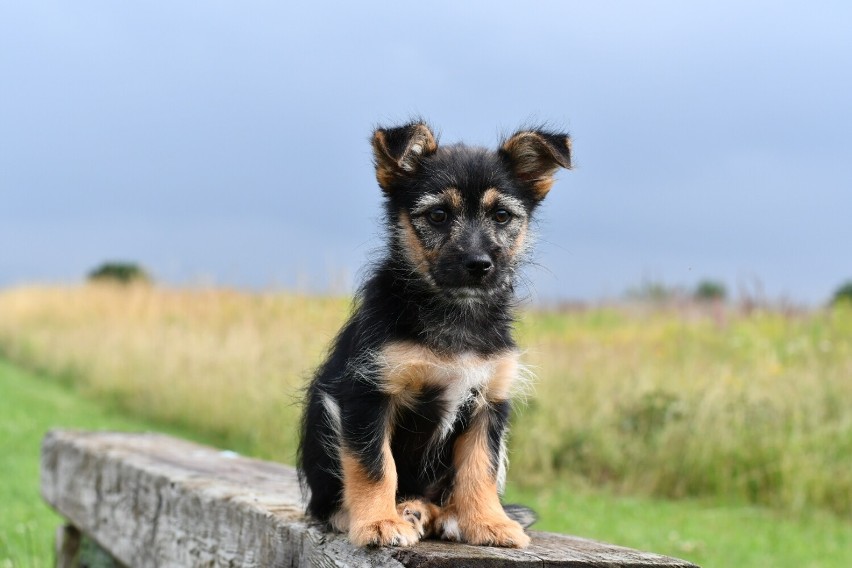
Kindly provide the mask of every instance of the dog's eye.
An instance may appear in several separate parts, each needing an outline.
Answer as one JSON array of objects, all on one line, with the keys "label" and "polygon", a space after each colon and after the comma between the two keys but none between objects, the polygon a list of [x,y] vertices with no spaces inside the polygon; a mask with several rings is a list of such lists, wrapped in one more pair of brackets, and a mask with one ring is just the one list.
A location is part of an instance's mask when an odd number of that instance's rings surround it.
[{"label": "dog's eye", "polygon": [[428,214],[428,218],[431,223],[438,225],[445,223],[448,217],[447,212],[443,209],[437,208],[432,210]]},{"label": "dog's eye", "polygon": [[493,217],[496,223],[501,224],[505,224],[510,220],[511,216],[509,212],[504,209],[500,209],[494,212]]}]

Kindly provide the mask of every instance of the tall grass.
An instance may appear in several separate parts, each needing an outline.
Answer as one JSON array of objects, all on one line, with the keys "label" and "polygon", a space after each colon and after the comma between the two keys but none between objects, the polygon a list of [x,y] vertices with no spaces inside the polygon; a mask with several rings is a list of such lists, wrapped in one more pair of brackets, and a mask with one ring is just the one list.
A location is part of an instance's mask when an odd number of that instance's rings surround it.
[{"label": "tall grass", "polygon": [[[765,311],[744,315],[732,311],[707,313],[693,308],[642,310],[603,308],[569,311],[526,311],[519,323],[519,339],[537,376],[536,387],[525,405],[519,405],[512,432],[510,476],[518,483],[535,485],[572,477],[630,492],[677,497],[707,495],[771,505],[791,510],[819,507],[852,517],[852,310],[841,306],[833,310],[794,315]],[[295,453],[299,390],[347,315],[348,300],[284,294],[247,294],[221,290],[171,290],[148,287],[87,286],[42,288],[29,287],[0,291],[0,355],[73,383],[77,388],[145,417],[184,425],[238,441],[257,455],[290,461]]]},{"label": "tall grass", "polygon": [[250,448],[258,455],[291,461],[295,452],[299,390],[345,317],[349,301],[330,298],[310,298],[293,295],[252,295],[222,290],[166,290],[143,286],[90,285],[76,288],[21,288],[0,293],[0,353],[13,361],[60,378],[77,386],[82,392],[110,400],[123,409],[145,417],[207,431]]},{"label": "tall grass", "polygon": [[565,471],[630,491],[674,497],[715,495],[793,509],[821,506],[847,516],[852,515],[852,309],[793,316],[761,311],[748,316],[728,314],[725,320],[679,310],[632,314],[608,308],[573,314],[532,313],[523,321],[521,339],[530,349],[529,358],[536,364],[539,381],[536,393],[513,433],[514,460],[527,472],[539,472],[543,478]]}]

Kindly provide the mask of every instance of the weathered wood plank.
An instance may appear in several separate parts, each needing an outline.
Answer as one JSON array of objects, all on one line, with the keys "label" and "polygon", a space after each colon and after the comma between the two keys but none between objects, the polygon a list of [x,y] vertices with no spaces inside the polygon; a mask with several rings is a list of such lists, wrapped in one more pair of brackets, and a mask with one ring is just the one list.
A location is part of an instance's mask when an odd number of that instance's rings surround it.
[{"label": "weathered wood plank", "polygon": [[244,568],[321,566],[426,567],[569,566],[688,567],[693,565],[685,561],[565,535],[532,532],[533,544],[523,551],[430,541],[406,548],[354,549],[344,536],[324,532],[305,520],[295,471],[292,467],[245,458],[163,435],[56,431],[47,434],[42,447],[41,492],[48,503],[123,564],[134,568],[199,566]]}]

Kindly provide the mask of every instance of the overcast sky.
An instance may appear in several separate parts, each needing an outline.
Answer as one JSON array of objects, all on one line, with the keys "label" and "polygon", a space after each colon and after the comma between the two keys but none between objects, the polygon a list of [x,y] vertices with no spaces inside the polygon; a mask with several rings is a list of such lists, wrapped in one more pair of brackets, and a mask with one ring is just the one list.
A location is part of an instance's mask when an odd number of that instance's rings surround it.
[{"label": "overcast sky", "polygon": [[539,298],[589,299],[617,296],[646,279],[688,286],[708,277],[731,287],[761,285],[768,296],[819,304],[852,273],[852,2],[793,3],[722,0],[707,2],[312,2],[46,2],[0,2],[0,286],[34,282],[76,282],[102,260],[125,259],[141,262],[161,281],[180,284],[204,282],[251,288],[292,287],[327,289],[353,280],[381,242],[377,227],[381,195],[373,176],[368,138],[372,128],[423,115],[441,134],[441,141],[496,146],[500,137],[528,121],[544,121],[573,133],[576,170],[563,173],[542,208],[538,263],[527,271]]}]

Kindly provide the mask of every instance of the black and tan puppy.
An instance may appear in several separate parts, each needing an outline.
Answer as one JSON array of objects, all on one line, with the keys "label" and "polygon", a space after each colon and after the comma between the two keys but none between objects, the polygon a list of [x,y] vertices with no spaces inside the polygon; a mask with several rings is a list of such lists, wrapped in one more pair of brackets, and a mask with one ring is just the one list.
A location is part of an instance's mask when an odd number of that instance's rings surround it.
[{"label": "black and tan puppy", "polygon": [[328,357],[308,386],[298,461],[310,515],[347,534],[354,545],[411,545],[426,535],[484,545],[524,547],[530,542],[521,525],[507,515],[499,499],[505,474],[505,440],[512,388],[519,373],[518,351],[512,337],[514,286],[519,266],[530,244],[529,224],[534,211],[550,189],[556,169],[571,167],[569,136],[539,129],[523,130],[506,139],[497,152],[463,145],[439,146],[430,128],[421,122],[375,131],[372,140],[377,178],[385,197],[388,250],[359,292],[353,315],[338,335]]}]

